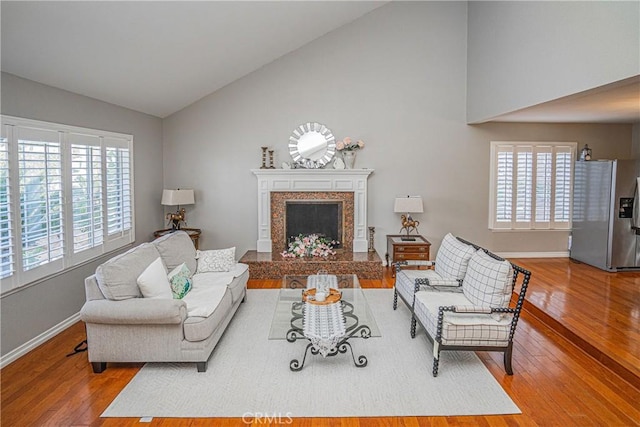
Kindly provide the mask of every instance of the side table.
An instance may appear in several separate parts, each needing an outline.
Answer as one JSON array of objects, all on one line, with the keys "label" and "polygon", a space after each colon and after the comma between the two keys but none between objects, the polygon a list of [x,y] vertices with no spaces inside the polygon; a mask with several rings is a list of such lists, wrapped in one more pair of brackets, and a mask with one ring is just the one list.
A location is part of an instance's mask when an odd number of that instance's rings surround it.
[{"label": "side table", "polygon": [[407,235],[387,235],[386,267],[390,267],[390,259],[392,266],[392,277],[395,277],[395,267],[394,263],[401,261],[429,261],[430,257],[430,242],[420,235],[410,235],[416,240],[410,241],[401,239]]},{"label": "side table", "polygon": [[[199,248],[199,240],[201,233],[201,229],[193,228],[180,228],[179,230],[187,232],[194,244],[195,249],[198,250]],[[174,231],[176,231],[172,229],[165,229],[161,230],[154,231],[154,238],[158,238]]]}]

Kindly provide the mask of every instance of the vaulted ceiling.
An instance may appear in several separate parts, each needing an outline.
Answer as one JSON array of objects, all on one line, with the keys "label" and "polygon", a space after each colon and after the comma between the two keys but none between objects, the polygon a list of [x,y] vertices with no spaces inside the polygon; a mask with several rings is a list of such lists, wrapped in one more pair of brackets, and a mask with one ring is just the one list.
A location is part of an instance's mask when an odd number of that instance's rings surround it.
[{"label": "vaulted ceiling", "polygon": [[360,17],[387,2],[351,1],[193,1],[111,1],[13,2],[1,1],[1,63],[2,71],[52,86],[160,117],[165,117],[323,35]]},{"label": "vaulted ceiling", "polygon": [[[143,1],[139,2],[117,1],[59,2],[1,1],[1,69],[8,73],[159,117],[166,117],[234,81],[387,3],[363,1]],[[494,121],[545,122],[581,122],[640,123],[640,81],[636,78],[496,117]]]}]

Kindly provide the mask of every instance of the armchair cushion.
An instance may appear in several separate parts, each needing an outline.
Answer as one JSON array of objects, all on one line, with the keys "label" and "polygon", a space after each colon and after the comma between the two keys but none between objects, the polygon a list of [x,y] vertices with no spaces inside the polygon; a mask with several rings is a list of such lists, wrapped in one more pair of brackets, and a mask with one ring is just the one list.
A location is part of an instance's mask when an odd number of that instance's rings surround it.
[{"label": "armchair cushion", "polygon": [[478,250],[469,261],[467,273],[464,278],[462,285],[462,289],[465,296],[473,305],[483,307],[507,307],[511,298],[512,292],[512,288],[513,272],[511,264],[505,260],[500,261],[491,257],[481,250]]},{"label": "armchair cushion", "polygon": [[[441,344],[446,345],[504,346],[508,343],[511,324],[513,314],[508,314],[498,321],[489,313],[476,313],[476,311],[487,311],[477,307],[471,308],[472,303],[461,293],[457,293],[430,291],[421,291],[415,294],[415,314],[427,330],[428,334],[437,339],[437,325],[440,306],[456,306],[460,308],[461,312],[445,312],[443,320],[441,335]],[[462,311],[475,311],[467,314]]]},{"label": "armchair cushion", "polygon": [[457,239],[449,232],[444,238],[436,256],[435,271],[442,277],[462,280],[465,276],[469,261],[474,253],[475,248],[462,242]]}]

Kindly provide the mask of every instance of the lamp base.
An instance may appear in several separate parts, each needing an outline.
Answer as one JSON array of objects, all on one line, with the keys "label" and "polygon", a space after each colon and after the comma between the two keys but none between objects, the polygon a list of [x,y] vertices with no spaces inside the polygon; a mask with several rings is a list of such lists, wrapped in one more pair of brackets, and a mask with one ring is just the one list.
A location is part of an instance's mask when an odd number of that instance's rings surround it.
[{"label": "lamp base", "polygon": [[401,240],[404,241],[416,241],[416,239],[417,238],[408,236],[405,236],[401,237]]}]

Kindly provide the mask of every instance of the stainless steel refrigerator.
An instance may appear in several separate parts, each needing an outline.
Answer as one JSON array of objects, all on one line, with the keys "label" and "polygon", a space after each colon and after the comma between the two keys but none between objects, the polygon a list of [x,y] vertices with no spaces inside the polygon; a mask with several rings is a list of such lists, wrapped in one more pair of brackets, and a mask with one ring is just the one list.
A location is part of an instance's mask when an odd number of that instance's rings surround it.
[{"label": "stainless steel refrigerator", "polygon": [[638,183],[640,176],[640,160],[599,160],[595,161],[577,161],[575,165],[570,253],[571,258],[608,271],[640,268],[640,198],[638,194]]}]

